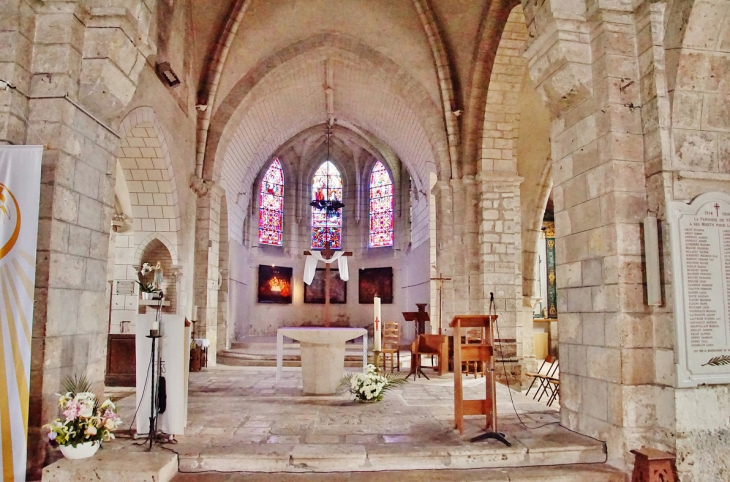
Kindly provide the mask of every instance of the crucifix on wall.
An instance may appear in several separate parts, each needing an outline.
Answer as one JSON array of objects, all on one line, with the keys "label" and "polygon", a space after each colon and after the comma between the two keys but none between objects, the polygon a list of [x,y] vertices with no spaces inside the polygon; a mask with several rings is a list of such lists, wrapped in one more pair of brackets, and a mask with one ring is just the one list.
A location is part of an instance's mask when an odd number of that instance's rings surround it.
[{"label": "crucifix on wall", "polygon": [[311,284],[315,274],[318,261],[322,261],[325,263],[324,294],[325,303],[324,320],[324,326],[329,327],[331,322],[330,307],[330,293],[331,289],[330,272],[330,266],[334,261],[338,261],[340,278],[344,281],[348,280],[349,276],[346,258],[353,256],[352,252],[335,251],[331,248],[331,244],[328,240],[323,251],[304,251],[303,254],[307,257],[305,265],[304,280],[309,286]]},{"label": "crucifix on wall", "polygon": [[439,301],[438,299],[439,307],[439,334],[442,334],[442,301],[443,281],[451,281],[451,278],[444,277],[440,272],[438,276],[439,277],[429,278],[434,281],[438,281],[438,289]]}]

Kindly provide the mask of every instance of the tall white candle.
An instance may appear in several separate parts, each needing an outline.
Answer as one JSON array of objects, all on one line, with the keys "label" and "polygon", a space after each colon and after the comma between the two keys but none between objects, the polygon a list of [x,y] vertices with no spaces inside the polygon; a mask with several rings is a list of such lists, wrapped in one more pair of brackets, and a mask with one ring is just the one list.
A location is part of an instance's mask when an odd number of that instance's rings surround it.
[{"label": "tall white candle", "polygon": [[158,331],[159,329],[159,321],[155,320],[152,324],[152,330],[154,331]]},{"label": "tall white candle", "polygon": [[381,305],[381,301],[379,297],[375,296],[374,299],[374,351],[381,351],[381,334],[382,326]]}]

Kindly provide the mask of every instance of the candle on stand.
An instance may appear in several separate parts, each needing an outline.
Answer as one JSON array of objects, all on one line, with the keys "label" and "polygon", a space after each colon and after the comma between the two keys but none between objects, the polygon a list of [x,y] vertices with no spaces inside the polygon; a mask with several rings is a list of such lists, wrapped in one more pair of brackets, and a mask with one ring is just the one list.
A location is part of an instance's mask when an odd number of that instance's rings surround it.
[{"label": "candle on stand", "polygon": [[381,332],[382,326],[381,305],[381,301],[379,297],[375,296],[374,299],[374,351],[381,351]]},{"label": "candle on stand", "polygon": [[159,329],[159,321],[155,320],[152,324],[152,330],[154,331],[158,331]]}]

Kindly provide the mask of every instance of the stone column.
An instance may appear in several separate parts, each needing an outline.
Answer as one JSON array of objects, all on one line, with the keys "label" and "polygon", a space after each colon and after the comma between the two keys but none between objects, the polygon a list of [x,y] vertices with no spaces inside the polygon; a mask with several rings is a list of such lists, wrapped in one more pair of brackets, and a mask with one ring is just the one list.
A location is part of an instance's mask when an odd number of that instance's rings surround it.
[{"label": "stone column", "polygon": [[[33,7],[25,0],[4,0],[0,6],[0,79],[9,83],[17,89],[0,90],[0,144],[22,144],[26,139],[26,123],[24,117],[28,117],[28,100],[24,94],[30,93],[31,66],[34,32],[35,28]],[[28,141],[38,144],[43,142],[35,137]]]},{"label": "stone column", "polygon": [[218,346],[218,299],[220,232],[220,220],[221,200],[224,190],[211,181],[203,181],[194,179],[190,186],[197,195],[194,264],[193,282],[194,304],[197,308],[196,315],[195,336],[207,338],[210,343],[208,354],[208,366],[215,366]]},{"label": "stone column", "polygon": [[[481,278],[480,283],[484,296],[483,304],[480,308],[480,313],[488,313],[490,293],[494,294],[494,307],[499,318],[494,336],[502,341],[496,349],[497,360],[506,362],[511,387],[518,389],[521,385],[523,369],[521,361],[524,355],[522,322],[521,233],[520,193],[519,188],[522,179],[515,175],[483,171],[479,180],[481,193],[480,206],[479,240],[481,267]],[[497,379],[505,383],[504,371],[498,370]]]},{"label": "stone column", "polygon": [[[29,143],[45,143],[46,149],[43,155],[30,382],[30,402],[28,440],[28,478],[40,478],[40,470],[46,460],[48,446],[40,427],[57,416],[57,393],[65,376],[85,374],[96,390],[103,393],[106,355],[109,300],[106,293],[110,224],[114,201],[115,152],[119,142],[118,136],[105,123],[123,111],[136,89],[136,75],[131,67],[125,71],[115,62],[124,62],[119,52],[124,49],[143,65],[145,56],[129,38],[137,38],[137,32],[129,22],[119,25],[120,15],[105,16],[105,10],[90,13],[74,1],[34,3],[35,17],[28,13],[24,2],[18,3],[20,16],[10,16],[21,22],[21,32],[34,34],[29,96],[38,98],[28,101],[30,126],[25,140]],[[129,33],[120,41],[110,43],[103,38],[123,28]],[[113,74],[98,76],[90,70],[92,64],[115,70]],[[104,32],[86,26],[102,23]],[[93,88],[83,81],[94,77]]]},{"label": "stone column", "polygon": [[640,104],[636,27],[631,6],[606,9],[592,2],[588,9],[579,3],[558,3],[529,10],[528,21],[539,36],[527,50],[531,74],[554,116],[551,134],[554,184],[553,197],[555,208],[561,386],[561,419],[565,426],[608,442],[610,462],[623,467],[628,461],[628,449],[640,446],[651,438],[655,423],[652,396],[653,389],[652,320],[643,301],[640,223],[647,211]]}]

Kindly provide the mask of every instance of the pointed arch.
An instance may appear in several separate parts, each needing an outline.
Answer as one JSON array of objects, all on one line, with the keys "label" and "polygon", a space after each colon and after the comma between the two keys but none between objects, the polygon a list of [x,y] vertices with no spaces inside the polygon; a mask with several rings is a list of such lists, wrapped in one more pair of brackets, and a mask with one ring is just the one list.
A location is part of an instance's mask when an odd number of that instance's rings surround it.
[{"label": "pointed arch", "polygon": [[[329,241],[331,249],[340,249],[342,244],[342,208],[332,211],[317,208],[313,206],[311,231],[312,249],[324,249]],[[341,173],[331,161],[327,160],[321,164],[314,174],[312,181],[312,201],[325,200],[343,200],[343,185]]]},{"label": "pointed arch", "polygon": [[371,171],[369,182],[369,237],[368,246],[372,248],[377,247],[386,247],[393,246],[394,238],[393,221],[394,193],[394,187],[392,177],[384,165],[381,161],[378,160]]},{"label": "pointed arch", "polygon": [[281,163],[278,159],[274,159],[265,173],[260,183],[259,196],[259,243],[264,244],[278,246],[283,246],[284,199],[284,193],[285,183],[284,174]]}]

